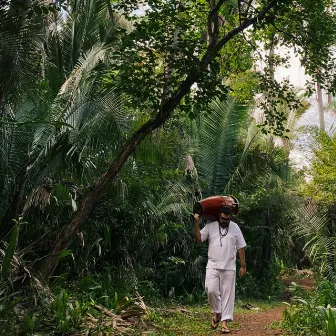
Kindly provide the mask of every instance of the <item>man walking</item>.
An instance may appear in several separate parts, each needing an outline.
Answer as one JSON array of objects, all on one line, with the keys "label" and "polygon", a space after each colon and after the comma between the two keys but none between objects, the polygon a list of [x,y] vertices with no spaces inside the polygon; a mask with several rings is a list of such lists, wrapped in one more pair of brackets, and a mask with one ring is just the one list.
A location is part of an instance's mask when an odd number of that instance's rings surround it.
[{"label": "man walking", "polygon": [[233,316],[235,293],[236,267],[236,255],[238,250],[240,265],[239,277],[244,276],[246,272],[245,253],[245,249],[246,244],[239,226],[231,220],[232,216],[232,210],[228,207],[224,207],[220,210],[218,222],[216,221],[206,224],[204,228],[200,230],[198,214],[194,214],[195,225],[195,229],[194,233],[196,242],[202,242],[208,240],[208,262],[206,268],[205,288],[213,314],[211,325],[213,329],[217,328],[221,321],[221,334],[230,333],[227,323],[233,320]]}]

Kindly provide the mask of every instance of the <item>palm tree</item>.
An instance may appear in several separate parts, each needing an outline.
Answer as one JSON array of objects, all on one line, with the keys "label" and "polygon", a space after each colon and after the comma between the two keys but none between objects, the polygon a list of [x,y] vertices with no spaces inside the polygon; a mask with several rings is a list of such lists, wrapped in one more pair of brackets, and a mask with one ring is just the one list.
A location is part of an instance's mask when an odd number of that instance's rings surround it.
[{"label": "palm tree", "polygon": [[329,279],[333,279],[335,266],[334,254],[335,244],[335,235],[332,229],[332,222],[331,224],[327,212],[322,212],[318,211],[315,202],[310,202],[297,209],[296,215],[296,219],[291,228],[292,234],[304,241],[304,250],[311,261],[316,265],[318,265],[319,273],[328,275]]},{"label": "palm tree", "polygon": [[[3,118],[1,124],[1,151],[0,160],[2,168],[0,174],[2,204],[0,217],[2,238],[6,235],[11,226],[11,220],[43,198],[39,197],[43,194],[45,200],[49,200],[53,185],[63,180],[69,182],[80,181],[82,188],[92,183],[97,173],[97,167],[104,158],[113,156],[130,125],[130,120],[123,110],[121,97],[115,93],[113,87],[105,88],[103,84],[105,75],[111,61],[110,56],[118,40],[117,28],[125,23],[122,18],[109,16],[109,4],[104,1],[80,1],[74,3],[65,20],[53,13],[49,13],[43,17],[43,24],[33,25],[34,20],[24,20],[20,28],[10,25],[10,12],[2,11],[0,43],[1,48],[1,89],[2,95],[1,114]],[[32,34],[35,28],[37,37]],[[27,54],[33,56],[28,59]]]},{"label": "palm tree", "polygon": [[229,97],[226,101],[213,103],[211,113],[203,118],[200,123],[199,150],[195,158],[200,184],[204,187],[202,191],[204,196],[209,196],[217,194],[233,194],[239,197],[241,205],[241,213],[239,217],[253,250],[249,256],[258,276],[264,277],[275,251],[286,251],[287,242],[285,212],[281,211],[281,207],[290,209],[296,202],[288,190],[295,180],[294,176],[288,161],[288,152],[282,147],[270,142],[268,137],[262,134],[253,117],[249,116],[250,112],[246,106],[239,106]]},{"label": "palm tree", "polygon": [[207,193],[212,195],[223,192],[229,181],[233,171],[236,167],[240,154],[238,150],[238,145],[242,135],[242,132],[248,123],[248,110],[247,106],[236,104],[231,97],[227,97],[227,99],[222,101],[214,101],[210,106],[211,112],[203,117],[200,122],[199,133],[199,150],[195,160],[199,176],[205,180],[208,184]]},{"label": "palm tree", "polygon": [[331,279],[335,273],[335,262],[334,258],[335,250],[335,186],[335,159],[336,135],[329,135],[322,133],[317,136],[317,145],[314,152],[315,156],[309,171],[311,179],[302,185],[303,194],[307,196],[308,201],[306,205],[300,209],[300,215],[295,223],[298,227],[293,229],[296,234],[306,242],[306,248],[313,260],[321,265],[321,270],[326,270]]}]

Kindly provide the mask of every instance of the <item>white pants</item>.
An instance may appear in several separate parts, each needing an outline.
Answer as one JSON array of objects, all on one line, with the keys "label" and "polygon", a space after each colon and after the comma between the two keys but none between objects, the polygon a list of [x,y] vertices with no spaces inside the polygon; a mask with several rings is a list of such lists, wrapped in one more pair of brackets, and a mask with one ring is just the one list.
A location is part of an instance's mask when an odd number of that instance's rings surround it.
[{"label": "white pants", "polygon": [[206,272],[205,285],[205,289],[208,295],[209,302],[213,313],[221,314],[221,321],[225,320],[232,321],[233,319],[234,302],[235,296],[235,288],[236,272],[229,270],[222,270],[206,268]]}]

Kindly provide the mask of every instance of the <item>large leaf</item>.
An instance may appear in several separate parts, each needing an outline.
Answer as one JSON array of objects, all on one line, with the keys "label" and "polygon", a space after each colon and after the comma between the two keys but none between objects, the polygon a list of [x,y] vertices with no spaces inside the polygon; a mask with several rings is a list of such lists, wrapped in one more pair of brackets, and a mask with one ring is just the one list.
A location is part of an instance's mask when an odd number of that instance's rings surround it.
[{"label": "large leaf", "polygon": [[246,127],[246,122],[248,115],[248,111],[246,106],[237,105],[233,101],[229,96],[226,101],[214,101],[211,105],[211,112],[203,117],[200,124],[199,149],[199,153],[196,160],[196,165],[199,173],[209,184],[211,194],[222,193],[232,174],[239,158],[238,146],[240,141],[240,135],[243,128]]},{"label": "large leaf", "polygon": [[2,264],[2,275],[5,276],[7,275],[10,269],[10,267],[11,261],[14,255],[18,240],[19,232],[19,223],[16,223],[13,228],[11,235],[10,240],[8,244]]}]

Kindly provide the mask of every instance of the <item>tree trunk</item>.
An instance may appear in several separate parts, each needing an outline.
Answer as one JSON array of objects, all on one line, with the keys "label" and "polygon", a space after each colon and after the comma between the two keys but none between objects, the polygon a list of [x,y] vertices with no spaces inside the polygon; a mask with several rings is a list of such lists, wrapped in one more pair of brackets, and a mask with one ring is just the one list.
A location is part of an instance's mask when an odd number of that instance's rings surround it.
[{"label": "tree trunk", "polygon": [[264,279],[267,274],[268,268],[269,270],[269,265],[271,254],[271,226],[270,215],[270,211],[268,208],[265,217],[265,225],[266,229],[264,235],[262,252],[261,263],[260,275],[260,279]]},{"label": "tree trunk", "polygon": [[321,88],[320,83],[317,82],[316,84],[316,88],[318,107],[318,111],[320,127],[320,131],[325,131],[324,113],[323,104],[322,92]]},{"label": "tree trunk", "polygon": [[0,225],[1,231],[0,236],[0,240],[7,236],[12,229],[14,224],[12,219],[17,219],[22,213],[23,208],[23,204],[24,192],[27,181],[27,166],[26,162],[23,168],[22,168],[20,173],[16,177],[16,182],[17,180],[16,186],[13,192],[10,200],[10,204],[7,209],[4,215],[2,220],[0,220]]},{"label": "tree trunk", "polygon": [[55,243],[41,265],[41,274],[46,279],[52,275],[58,263],[61,252],[68,247],[74,235],[79,232],[80,226],[89,216],[100,196],[109,184],[117,175],[131,154],[135,152],[136,146],[140,144],[148,134],[162,125],[167,120],[183,98],[189,91],[192,85],[197,82],[201,74],[207,67],[210,61],[215,58],[226,43],[250,26],[263,20],[265,16],[276,3],[276,1],[271,1],[254,17],[243,21],[240,25],[229,32],[214,45],[210,45],[200,62],[181,84],[169,100],[165,102],[155,118],[149,121],[137,130],[133,135],[126,143],[110,166],[107,172],[101,176],[97,182],[91,189],[78,210],[71,219],[61,230],[57,235],[55,239]]}]

